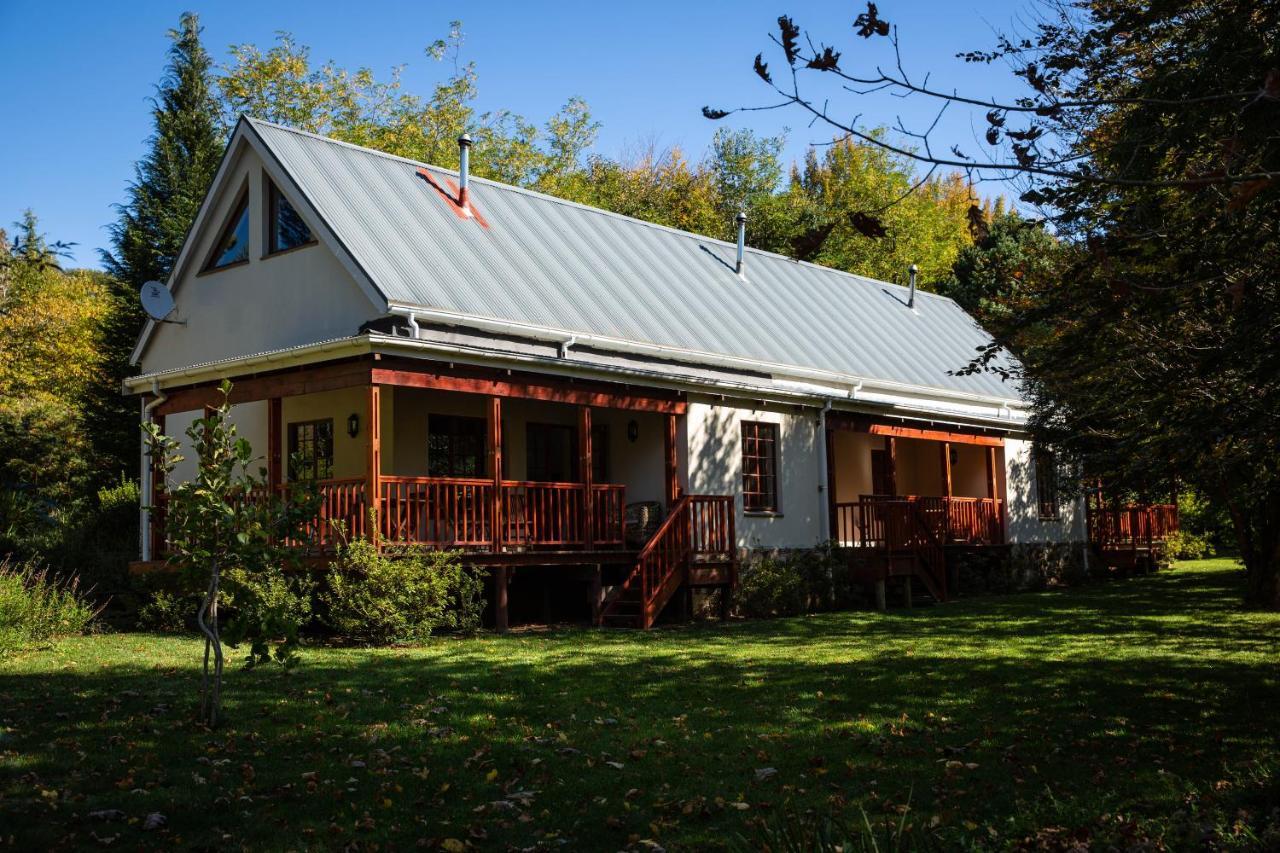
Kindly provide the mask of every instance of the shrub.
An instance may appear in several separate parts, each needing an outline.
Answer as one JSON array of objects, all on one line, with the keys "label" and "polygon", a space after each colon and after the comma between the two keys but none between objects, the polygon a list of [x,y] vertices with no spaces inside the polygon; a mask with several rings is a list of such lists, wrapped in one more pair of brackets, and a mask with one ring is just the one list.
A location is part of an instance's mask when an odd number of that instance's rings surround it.
[{"label": "shrub", "polygon": [[0,563],[0,653],[12,651],[34,644],[43,643],[55,638],[83,632],[98,612],[86,599],[74,576],[61,580],[52,577],[47,570],[31,562],[14,565],[7,559]]},{"label": "shrub", "polygon": [[806,579],[797,560],[774,553],[755,553],[740,568],[735,608],[743,615],[757,617],[795,615],[805,611],[808,597]]},{"label": "shrub", "polygon": [[149,602],[142,607],[138,614],[138,627],[143,630],[169,634],[186,633],[189,629],[189,623],[198,609],[198,599],[193,600],[161,591],[155,593]]},{"label": "shrub", "polygon": [[1168,539],[1166,545],[1166,552],[1169,558],[1175,560],[1186,560],[1201,559],[1215,555],[1208,535],[1196,533],[1189,530],[1179,530]]},{"label": "shrub", "polygon": [[367,540],[355,540],[340,548],[327,576],[327,590],[320,596],[328,608],[327,621],[337,631],[352,638],[375,644],[420,641],[436,630],[469,631],[478,627],[483,606],[483,583],[478,572],[463,566],[459,553],[435,551],[419,547],[394,548],[380,552]]}]

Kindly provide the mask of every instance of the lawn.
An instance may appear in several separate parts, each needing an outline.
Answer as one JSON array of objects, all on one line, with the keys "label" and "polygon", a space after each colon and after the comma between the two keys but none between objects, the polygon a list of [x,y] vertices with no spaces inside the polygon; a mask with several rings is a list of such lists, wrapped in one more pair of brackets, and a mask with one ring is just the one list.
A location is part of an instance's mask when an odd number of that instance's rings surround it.
[{"label": "lawn", "polygon": [[[615,850],[655,842],[669,849],[757,845],[762,827],[802,820],[805,813],[861,822],[902,821],[908,842],[995,847],[1064,845],[1070,840],[1159,840],[1171,847],[1202,846],[1207,831],[1226,844],[1262,846],[1272,840],[1251,838],[1277,797],[1280,616],[1241,610],[1241,572],[1227,561],[1201,561],[1157,575],[1071,590],[975,599],[915,611],[863,612],[637,632],[572,629],[433,641],[421,647],[386,650],[308,648],[294,671],[228,669],[226,727],[210,732],[191,723],[200,648],[197,639],[121,634],[77,638],[0,663],[0,842],[27,849],[92,847],[305,849],[475,845]],[[164,814],[165,826],[144,832],[146,815]],[[115,821],[89,818],[102,810],[121,810]]]}]

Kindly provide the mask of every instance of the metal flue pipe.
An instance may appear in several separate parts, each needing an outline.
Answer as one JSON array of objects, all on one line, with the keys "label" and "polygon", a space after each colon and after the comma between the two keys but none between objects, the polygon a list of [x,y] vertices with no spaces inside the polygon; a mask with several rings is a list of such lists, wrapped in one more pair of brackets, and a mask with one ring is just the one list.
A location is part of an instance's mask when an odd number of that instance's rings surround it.
[{"label": "metal flue pipe", "polygon": [[459,148],[459,192],[458,205],[465,210],[469,207],[468,191],[469,187],[469,151],[472,144],[472,140],[468,133],[463,133],[457,140]]},{"label": "metal flue pipe", "polygon": [[744,270],[745,236],[745,232],[747,217],[745,211],[739,211],[736,216],[737,230],[737,236],[736,259],[735,270],[737,274],[741,276]]}]

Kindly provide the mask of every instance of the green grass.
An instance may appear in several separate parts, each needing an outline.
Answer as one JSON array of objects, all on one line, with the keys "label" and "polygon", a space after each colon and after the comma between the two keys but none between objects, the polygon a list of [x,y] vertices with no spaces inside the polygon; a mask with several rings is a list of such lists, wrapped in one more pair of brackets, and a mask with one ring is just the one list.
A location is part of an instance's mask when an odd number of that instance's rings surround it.
[{"label": "green grass", "polygon": [[[1035,842],[1159,840],[1172,847],[1199,846],[1208,830],[1223,844],[1264,845],[1255,835],[1277,794],[1280,616],[1242,610],[1240,570],[1226,561],[1201,561],[1158,575],[1067,591],[974,599],[914,611],[846,613],[638,633],[579,630],[435,640],[419,648],[383,650],[308,648],[296,671],[228,669],[225,728],[210,732],[192,724],[200,648],[199,640],[134,634],[88,636],[0,663],[0,839],[26,849],[98,846],[91,833],[120,847],[298,849],[431,844],[619,849],[651,839],[668,848],[751,845],[763,826],[812,814],[853,821],[905,820],[911,842],[998,847]],[[140,821],[154,811],[168,817],[165,829],[144,833]],[[91,821],[89,811],[120,808],[126,820]]]}]

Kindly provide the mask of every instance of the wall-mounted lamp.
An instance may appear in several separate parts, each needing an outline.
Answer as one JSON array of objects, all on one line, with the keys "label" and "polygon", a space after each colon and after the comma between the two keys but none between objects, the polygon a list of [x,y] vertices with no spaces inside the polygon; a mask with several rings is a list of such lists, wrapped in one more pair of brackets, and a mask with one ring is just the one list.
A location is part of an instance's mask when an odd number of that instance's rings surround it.
[{"label": "wall-mounted lamp", "polygon": [[355,438],[359,435],[360,423],[359,414],[353,413],[347,418],[347,430],[348,434],[351,438]]},{"label": "wall-mounted lamp", "polygon": [[637,420],[631,419],[627,425],[627,437],[630,442],[634,443],[638,440],[639,432],[639,426]]}]

